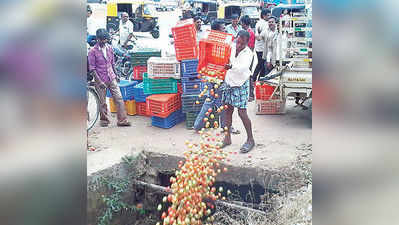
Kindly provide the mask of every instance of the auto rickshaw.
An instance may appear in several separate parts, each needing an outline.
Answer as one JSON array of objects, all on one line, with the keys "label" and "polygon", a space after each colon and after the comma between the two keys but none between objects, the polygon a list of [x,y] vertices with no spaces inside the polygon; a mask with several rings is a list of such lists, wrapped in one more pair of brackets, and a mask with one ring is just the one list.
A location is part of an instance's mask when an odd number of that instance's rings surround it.
[{"label": "auto rickshaw", "polygon": [[121,1],[110,1],[107,5],[106,29],[110,32],[119,30],[119,25],[121,18],[121,13],[126,11],[129,15],[130,21],[134,24],[133,32],[150,32],[153,38],[159,38],[160,34],[159,32],[158,17],[155,16],[156,12],[154,3],[148,2],[134,2],[126,0]]},{"label": "auto rickshaw", "polygon": [[202,21],[205,23],[203,24],[207,24],[211,22],[215,19],[217,18],[217,10],[218,4],[216,0],[189,0],[188,2],[192,5],[193,11],[195,16],[200,16]]},{"label": "auto rickshaw", "polygon": [[253,2],[248,2],[244,3],[241,1],[234,1],[232,2],[230,1],[219,6],[218,15],[218,19],[219,19],[223,20],[226,24],[230,24],[231,22],[231,18],[233,14],[238,14],[236,15],[241,16],[248,15],[251,19],[251,27],[254,28],[256,24],[260,17],[260,4],[258,3]]},{"label": "auto rickshaw", "polygon": [[241,5],[241,16],[247,15],[250,17],[251,21],[250,27],[255,28],[257,22],[260,18],[260,5],[256,3],[245,3]]}]

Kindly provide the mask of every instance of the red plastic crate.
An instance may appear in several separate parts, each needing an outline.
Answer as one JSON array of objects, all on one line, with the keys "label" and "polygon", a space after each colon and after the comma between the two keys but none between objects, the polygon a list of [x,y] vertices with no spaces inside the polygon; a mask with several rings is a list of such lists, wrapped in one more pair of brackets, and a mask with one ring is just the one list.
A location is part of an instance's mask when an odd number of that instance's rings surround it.
[{"label": "red plastic crate", "polygon": [[190,47],[176,47],[175,45],[176,59],[180,61],[181,60],[197,59],[199,51],[197,46]]},{"label": "red plastic crate", "polygon": [[231,53],[231,47],[230,45],[214,41],[202,40],[199,45],[199,51],[200,49],[199,57],[198,72],[203,75],[211,77],[215,77],[224,80],[226,73],[224,67],[229,61]]},{"label": "red plastic crate", "polygon": [[153,116],[164,118],[168,117],[170,114],[176,111],[181,108],[181,99],[180,94],[176,93],[174,94],[157,94],[149,96],[146,98],[147,108],[149,108],[149,113]]},{"label": "red plastic crate", "polygon": [[150,116],[149,111],[148,109],[147,111],[147,106],[146,102],[136,102],[136,111],[137,115],[146,116]]},{"label": "red plastic crate", "polygon": [[256,99],[261,100],[269,100],[271,95],[272,95],[277,86],[275,86],[260,82],[256,82],[255,89],[255,95]]},{"label": "red plastic crate", "polygon": [[178,22],[175,27],[172,28],[172,34],[174,39],[175,45],[176,46],[182,47],[187,46],[195,46],[197,42],[196,37],[197,32],[196,29],[193,19],[188,19],[186,20],[178,21]]},{"label": "red plastic crate", "polygon": [[207,40],[214,41],[231,45],[233,40],[234,39],[232,34],[225,33],[220,31],[212,30],[211,30],[207,37]]},{"label": "red plastic crate", "polygon": [[270,100],[256,100],[256,114],[261,115],[268,115],[279,114],[283,114],[285,110],[285,103],[286,103],[285,99],[280,99],[279,96],[272,96],[274,97]]},{"label": "red plastic crate", "polygon": [[147,72],[147,66],[143,65],[141,66],[135,66],[133,70],[133,79],[136,80],[143,80],[143,73]]}]

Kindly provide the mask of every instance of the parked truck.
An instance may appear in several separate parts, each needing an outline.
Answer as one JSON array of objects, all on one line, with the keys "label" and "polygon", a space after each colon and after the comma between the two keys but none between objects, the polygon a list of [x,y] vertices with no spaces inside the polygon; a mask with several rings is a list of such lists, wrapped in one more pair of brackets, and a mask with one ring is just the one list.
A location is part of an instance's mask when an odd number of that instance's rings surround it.
[{"label": "parked truck", "polygon": [[268,85],[275,86],[274,90],[268,101],[261,101],[257,102],[257,110],[258,114],[275,114],[284,113],[286,98],[291,97],[295,98],[295,103],[307,110],[308,107],[303,104],[312,97],[312,37],[305,32],[312,32],[311,21],[311,10],[304,10],[299,12],[293,12],[291,17],[282,17],[279,22],[280,29],[279,30],[280,43],[286,40],[284,48],[280,45],[278,49],[279,53],[279,64],[264,78],[259,80],[267,83]]}]

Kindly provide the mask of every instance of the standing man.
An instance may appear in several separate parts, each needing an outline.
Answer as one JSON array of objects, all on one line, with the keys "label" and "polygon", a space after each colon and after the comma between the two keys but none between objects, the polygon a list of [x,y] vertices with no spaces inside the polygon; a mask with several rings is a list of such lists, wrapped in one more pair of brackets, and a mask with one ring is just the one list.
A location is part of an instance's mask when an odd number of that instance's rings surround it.
[{"label": "standing man", "polygon": [[106,89],[108,88],[112,95],[114,101],[117,107],[117,126],[131,126],[130,122],[127,120],[127,116],[124,103],[122,99],[121,93],[116,81],[116,76],[114,72],[114,54],[111,46],[107,42],[110,37],[106,29],[98,29],[96,32],[97,40],[97,44],[90,50],[88,58],[89,71],[95,79],[95,87],[99,96],[100,106],[100,125],[104,127],[108,126],[110,122],[108,115],[108,110],[105,98],[106,98]]},{"label": "standing man", "polygon": [[[255,45],[255,34],[251,28],[250,26],[251,22],[250,16],[246,15],[241,18],[241,23],[243,30],[246,30],[250,35],[250,36],[248,43],[248,47],[251,49],[252,53]],[[254,86],[253,79],[250,79],[250,91],[249,102],[253,101],[254,97],[254,91],[253,93]],[[249,68],[251,72],[252,70],[254,56],[252,55],[251,59],[252,58],[250,67]]]},{"label": "standing man", "polygon": [[262,57],[266,62],[265,65],[265,74],[269,74],[272,70],[274,67],[276,63],[278,42],[278,33],[276,27],[276,23],[277,19],[273,16],[272,16],[268,18],[268,24],[269,28],[260,35],[262,39],[263,41],[264,39],[264,46],[265,46]]},{"label": "standing man", "polygon": [[268,25],[267,20],[270,15],[270,10],[268,9],[263,9],[261,12],[261,17],[259,21],[257,23],[255,29],[255,38],[256,36],[255,45],[255,50],[257,57],[258,62],[253,74],[252,79],[253,77],[253,82],[256,82],[260,76],[264,76],[265,74],[265,61],[262,57],[265,45],[264,46],[264,42],[261,38],[260,34],[268,29]]},{"label": "standing man", "polygon": [[202,21],[200,17],[201,16],[195,16],[193,20],[194,21],[197,33],[196,40],[197,38],[197,43],[204,37],[205,33],[201,28],[201,25]]},{"label": "standing man", "polygon": [[127,49],[127,44],[129,40],[133,37],[133,27],[134,29],[133,23],[129,20],[129,16],[127,12],[123,12],[121,15],[122,18],[119,26],[120,44],[123,48]]},{"label": "standing man", "polygon": [[87,9],[87,43],[89,43],[89,44],[94,40],[96,39],[96,28],[94,19],[90,16],[92,16],[92,10],[90,6],[88,4]]},{"label": "standing man", "polygon": [[250,16],[246,15],[242,17],[240,22],[241,22],[242,29],[247,31],[250,35],[250,37],[248,42],[248,46],[252,52],[255,46],[255,35],[254,31],[253,31],[250,26],[251,22]]},{"label": "standing man", "polygon": [[239,20],[239,16],[237,14],[233,14],[232,17],[232,23],[227,26],[226,27],[226,32],[233,35],[233,38],[237,38],[237,35],[240,30],[242,30],[242,27],[238,24]]},{"label": "standing man", "polygon": [[[209,88],[207,89],[210,90],[214,89],[215,94],[219,95],[216,98],[215,95],[211,96],[208,90],[207,94],[211,101],[205,101],[194,123],[194,128],[197,132],[198,131],[203,128],[205,123],[204,120],[206,112],[211,108],[213,110],[216,108],[220,108],[222,105],[222,96],[224,87],[223,83],[220,88],[218,85],[208,82],[207,84]],[[217,19],[212,22],[211,26],[211,30],[215,30],[223,32],[225,32],[225,27],[223,22]],[[223,130],[226,125],[225,120],[225,113],[223,110],[220,114],[220,126]],[[230,131],[234,134],[239,134],[240,132],[232,127],[231,127]]]},{"label": "standing man", "polygon": [[224,66],[227,71],[225,80],[226,86],[226,90],[224,91],[222,100],[224,104],[227,104],[227,108],[225,112],[227,131],[225,138],[223,142],[222,148],[232,143],[230,131],[232,123],[232,115],[234,111],[234,108],[238,108],[238,114],[244,125],[247,135],[247,140],[242,146],[240,150],[242,153],[246,153],[253,149],[255,143],[252,132],[251,122],[247,113],[247,108],[249,93],[249,83],[251,72],[249,69],[251,62],[252,51],[247,47],[250,36],[247,31],[242,30],[238,34],[236,44],[231,50],[230,64]]}]

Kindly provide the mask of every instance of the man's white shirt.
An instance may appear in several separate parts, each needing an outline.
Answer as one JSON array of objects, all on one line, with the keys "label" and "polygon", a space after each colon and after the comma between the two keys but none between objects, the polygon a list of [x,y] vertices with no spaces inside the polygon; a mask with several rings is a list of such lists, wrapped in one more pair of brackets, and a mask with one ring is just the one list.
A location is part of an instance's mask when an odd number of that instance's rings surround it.
[{"label": "man's white shirt", "polygon": [[[255,31],[255,35],[259,36],[262,32],[268,29],[268,22],[263,19],[260,19],[256,24]],[[259,40],[259,42],[256,38],[255,43],[255,51],[258,52],[263,52],[264,50],[265,45],[263,40]]]},{"label": "man's white shirt", "polygon": [[246,46],[238,55],[239,56],[235,57],[236,51],[236,45],[234,44],[233,43],[232,47],[230,59],[230,63],[232,66],[232,68],[228,70],[226,74],[225,81],[229,86],[234,87],[241,86],[248,80],[251,75],[251,71],[249,69],[250,65],[252,61],[253,54],[251,50]]},{"label": "man's white shirt", "polygon": [[96,35],[97,25],[96,27],[95,21],[91,15],[88,19],[87,17],[87,31],[89,35]]},{"label": "man's white shirt", "polygon": [[119,27],[120,40],[120,44],[123,45],[126,41],[128,38],[129,34],[132,34],[133,32],[133,24],[132,22],[128,20],[126,23],[123,23],[121,20]]}]

